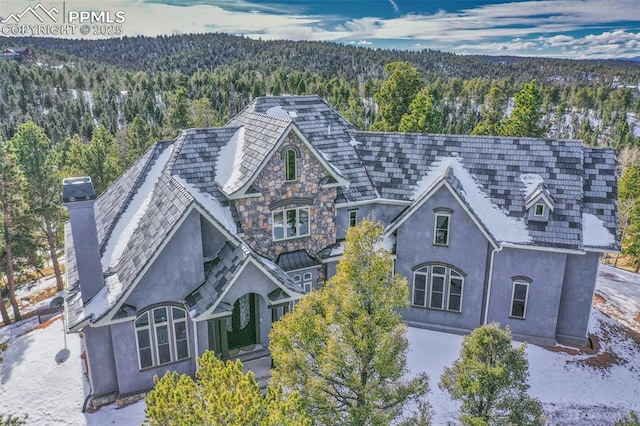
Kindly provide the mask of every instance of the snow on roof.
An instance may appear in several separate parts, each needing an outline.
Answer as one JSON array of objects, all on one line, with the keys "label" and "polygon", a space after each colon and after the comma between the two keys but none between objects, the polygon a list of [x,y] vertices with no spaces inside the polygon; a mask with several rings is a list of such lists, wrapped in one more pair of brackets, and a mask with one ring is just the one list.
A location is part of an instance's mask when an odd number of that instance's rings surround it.
[{"label": "snow on roof", "polygon": [[344,242],[341,242],[331,249],[329,256],[339,256],[343,255],[344,249]]},{"label": "snow on roof", "polygon": [[297,116],[297,114],[288,112],[279,105],[269,108],[266,112],[266,114],[270,116],[284,119],[289,120],[293,117]]},{"label": "snow on roof", "polygon": [[461,188],[460,194],[487,229],[497,241],[517,243],[527,243],[533,241],[528,232],[524,220],[511,217],[496,205],[492,201],[475,178],[464,168],[462,157],[437,157],[431,165],[429,172],[416,184],[412,198],[414,200],[431,188],[441,178],[450,171],[459,181]]},{"label": "snow on roof", "polygon": [[587,213],[582,213],[583,239],[583,245],[591,247],[606,247],[615,244],[616,239],[606,227],[603,221],[593,214]]},{"label": "snow on roof", "polygon": [[181,185],[217,220],[229,231],[235,234],[237,233],[237,227],[230,209],[231,208],[223,206],[217,198],[205,192],[202,192],[197,188],[187,182],[179,176],[175,175],[172,177]]},{"label": "snow on roof", "polygon": [[544,183],[544,179],[540,175],[536,174],[521,174],[520,179],[524,185],[523,191],[524,193],[524,197],[526,198],[534,192],[535,192],[540,184]]},{"label": "snow on roof", "polygon": [[245,141],[245,127],[240,127],[226,145],[220,151],[216,165],[216,181],[221,185],[222,189],[228,193],[234,191],[230,188],[234,182],[241,178],[241,167]]},{"label": "snow on roof", "polygon": [[84,305],[82,315],[76,318],[76,323],[93,316],[94,320],[98,318],[114,305],[122,294],[123,291],[123,287],[116,273],[109,276],[105,277],[105,285],[88,303]]},{"label": "snow on roof", "polygon": [[120,217],[110,235],[102,257],[102,265],[104,270],[115,267],[118,263],[133,233],[137,227],[140,220],[144,215],[150,203],[154,189],[173,150],[172,144],[164,150],[156,160],[147,174],[144,181],[140,186]]}]

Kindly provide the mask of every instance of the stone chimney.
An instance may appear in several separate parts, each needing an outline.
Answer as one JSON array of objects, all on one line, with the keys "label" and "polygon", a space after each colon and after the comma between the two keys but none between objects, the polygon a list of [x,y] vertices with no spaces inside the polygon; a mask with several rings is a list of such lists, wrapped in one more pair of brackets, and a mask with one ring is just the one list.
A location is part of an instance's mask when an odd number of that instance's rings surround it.
[{"label": "stone chimney", "polygon": [[63,179],[63,202],[70,215],[70,222],[82,299],[84,305],[104,287],[104,279],[102,269],[100,248],[98,241],[97,228],[94,211],[95,191],[90,177],[79,177]]}]

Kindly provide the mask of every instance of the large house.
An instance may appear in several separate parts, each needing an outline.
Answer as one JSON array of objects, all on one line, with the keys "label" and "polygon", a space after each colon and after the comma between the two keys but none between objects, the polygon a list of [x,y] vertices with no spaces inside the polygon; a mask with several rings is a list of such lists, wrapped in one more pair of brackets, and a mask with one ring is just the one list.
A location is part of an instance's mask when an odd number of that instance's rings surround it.
[{"label": "large house", "polygon": [[389,133],[359,131],[318,96],[259,97],[223,127],[184,130],[174,141],[158,142],[97,199],[89,178],[65,179],[64,200],[71,217],[66,229],[68,331],[83,332],[86,364],[94,402],[101,403],[142,393],[153,385],[152,377],[170,370],[192,374],[196,368],[195,358],[209,348],[224,358],[266,352],[271,325],[299,299],[335,274],[347,228],[372,215],[386,225],[385,245],[393,251],[395,273],[408,277],[411,301],[403,316],[409,325],[463,334],[487,322],[509,325],[516,338],[542,344],[586,344],[587,327],[599,261],[603,253],[619,250],[616,234],[616,158],[613,150],[587,147],[573,140]]}]

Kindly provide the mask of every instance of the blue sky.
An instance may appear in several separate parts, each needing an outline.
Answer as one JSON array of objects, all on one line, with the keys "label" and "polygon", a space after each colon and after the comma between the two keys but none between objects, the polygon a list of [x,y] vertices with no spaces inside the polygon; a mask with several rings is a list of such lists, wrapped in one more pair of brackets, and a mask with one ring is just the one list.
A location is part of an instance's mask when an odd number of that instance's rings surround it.
[{"label": "blue sky", "polygon": [[[66,10],[87,10],[124,11],[127,17],[121,27],[126,35],[150,35],[199,32],[223,32],[265,39],[321,40],[361,46],[400,49],[433,49],[465,54],[538,56],[576,58],[640,57],[640,5],[638,0],[552,0],[542,1],[520,0],[508,1],[490,0],[465,1],[427,0],[328,0],[322,1],[292,0],[65,0]],[[38,2],[19,0],[0,0],[0,17],[23,10],[26,5]],[[41,0],[45,7],[63,2]]]}]

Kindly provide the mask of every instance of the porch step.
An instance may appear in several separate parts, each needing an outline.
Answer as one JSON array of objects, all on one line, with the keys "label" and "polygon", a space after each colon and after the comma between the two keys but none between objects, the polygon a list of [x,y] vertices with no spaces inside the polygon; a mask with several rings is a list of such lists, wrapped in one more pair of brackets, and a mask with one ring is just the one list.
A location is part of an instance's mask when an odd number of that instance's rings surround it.
[{"label": "porch step", "polygon": [[257,357],[243,362],[243,369],[245,372],[251,371],[253,372],[260,387],[260,389],[264,391],[266,389],[268,382],[270,378],[271,360],[271,356],[268,355],[268,351],[265,350],[266,354],[261,357]]}]

